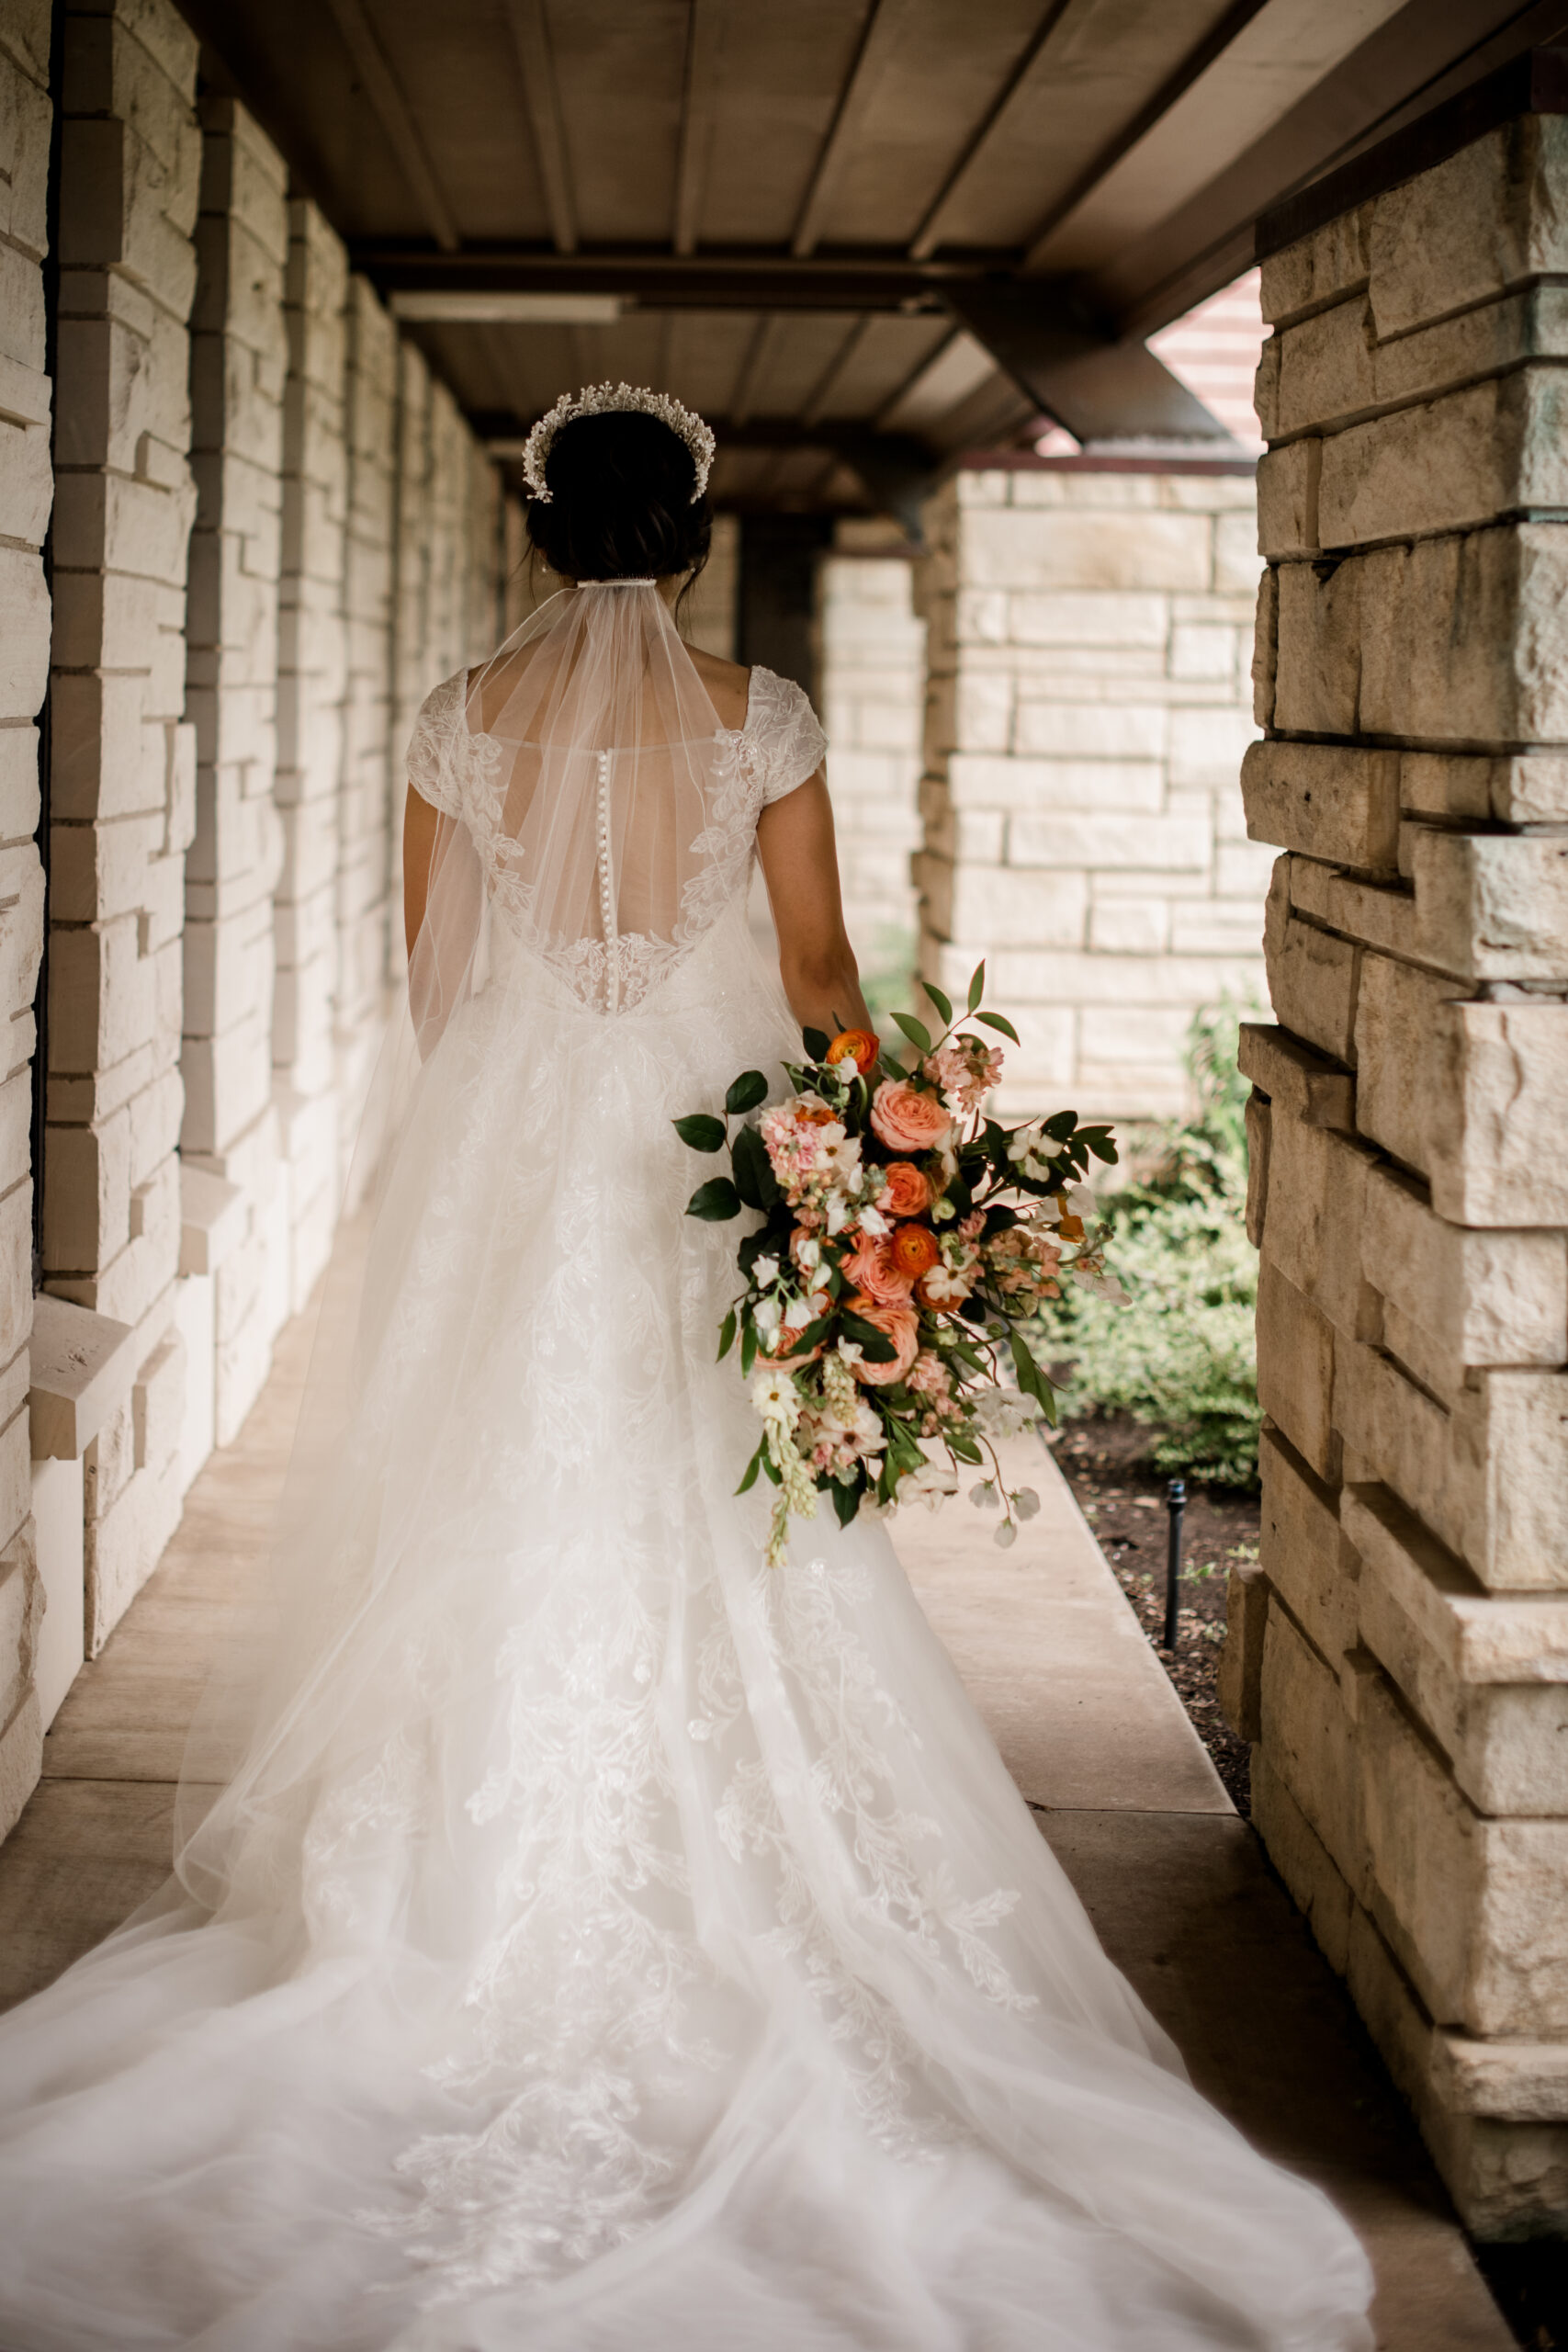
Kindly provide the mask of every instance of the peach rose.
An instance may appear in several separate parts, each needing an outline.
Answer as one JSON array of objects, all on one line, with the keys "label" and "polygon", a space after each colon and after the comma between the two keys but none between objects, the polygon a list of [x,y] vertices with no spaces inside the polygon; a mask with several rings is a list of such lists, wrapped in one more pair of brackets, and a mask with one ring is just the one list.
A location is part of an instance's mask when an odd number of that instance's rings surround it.
[{"label": "peach rose", "polygon": [[931,1149],[947,1138],[953,1119],[936,1095],[920,1091],[904,1080],[885,1080],[877,1089],[871,1109],[871,1125],[881,1140],[893,1151],[905,1152]]},{"label": "peach rose", "polygon": [[897,1160],[888,1164],[884,1171],[886,1188],[878,1205],[891,1216],[901,1219],[919,1216],[931,1205],[932,1187],[924,1174],[908,1160]]},{"label": "peach rose", "polygon": [[854,1366],[855,1376],[865,1385],[885,1385],[899,1382],[913,1365],[919,1351],[918,1317],[910,1306],[878,1303],[859,1291],[847,1301],[850,1309],[882,1334],[897,1350],[893,1361],[882,1363],[861,1362]]},{"label": "peach rose", "polygon": [[839,1033],[829,1045],[826,1058],[829,1065],[835,1065],[845,1058],[852,1059],[862,1075],[868,1074],[874,1067],[880,1052],[878,1038],[872,1033],[858,1029],[851,1029]]},{"label": "peach rose", "polygon": [[899,1266],[893,1256],[889,1237],[874,1238],[862,1235],[853,1252],[844,1261],[843,1272],[861,1292],[881,1305],[901,1305],[908,1301],[915,1276]]},{"label": "peach rose", "polygon": [[929,1227],[919,1224],[908,1223],[898,1226],[890,1238],[889,1250],[893,1264],[912,1282],[919,1279],[940,1261],[941,1252],[935,1236]]}]

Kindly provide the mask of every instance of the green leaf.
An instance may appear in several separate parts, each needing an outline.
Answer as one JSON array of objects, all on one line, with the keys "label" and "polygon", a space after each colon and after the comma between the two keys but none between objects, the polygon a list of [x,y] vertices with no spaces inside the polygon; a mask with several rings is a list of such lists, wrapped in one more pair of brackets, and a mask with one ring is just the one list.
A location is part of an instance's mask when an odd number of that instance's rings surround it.
[{"label": "green leaf", "polygon": [[735,1493],[739,1496],[745,1494],[755,1483],[765,1457],[766,1439],[764,1435],[750,1459]]},{"label": "green leaf", "polygon": [[958,1458],[974,1464],[981,1464],[983,1458],[980,1447],[972,1440],[957,1432],[949,1435],[948,1442],[952,1451]]},{"label": "green leaf", "polygon": [[737,1318],[735,1309],[731,1308],[727,1314],[721,1326],[716,1361],[723,1361],[729,1351],[736,1335]]},{"label": "green leaf", "polygon": [[727,1140],[727,1131],[723,1121],[713,1114],[698,1114],[680,1118],[672,1122],[682,1142],[694,1149],[710,1153],[719,1150]]},{"label": "green leaf", "polygon": [[1055,1389],[1040,1369],[1028,1346],[1015,1329],[1009,1333],[1013,1362],[1021,1390],[1034,1396],[1041,1405],[1048,1420],[1055,1425],[1057,1416]]},{"label": "green leaf", "polygon": [[754,1327],[749,1320],[743,1327],[741,1337],[741,1369],[743,1378],[749,1379],[752,1372],[758,1347],[758,1336]]},{"label": "green leaf", "polygon": [[1005,1016],[989,1012],[981,1012],[976,1016],[981,1023],[1003,1035],[1015,1044],[1020,1042],[1016,1029]]},{"label": "green leaf", "polygon": [[1044,1124],[1043,1132],[1055,1141],[1066,1141],[1072,1134],[1077,1125],[1076,1111],[1067,1111],[1055,1114]]},{"label": "green leaf", "polygon": [[775,1487],[782,1484],[781,1473],[773,1462],[770,1453],[764,1450],[761,1456],[761,1467],[764,1474]]},{"label": "green leaf", "polygon": [[702,1185],[691,1197],[684,1214],[705,1221],[726,1221],[739,1215],[741,1204],[735,1184],[726,1178],[716,1178]]},{"label": "green leaf", "polygon": [[732,1115],[741,1115],[763,1102],[768,1091],[768,1081],[761,1071],[750,1070],[741,1074],[728,1088],[725,1102],[726,1111]]},{"label": "green leaf", "polygon": [[829,1487],[840,1527],[847,1527],[859,1512],[862,1488],[859,1484],[852,1486],[840,1484],[836,1481]]},{"label": "green leaf", "polygon": [[985,983],[985,963],[983,959],[974,972],[969,985],[967,1000],[967,1010],[970,1014],[976,1012],[983,1001]]},{"label": "green leaf", "polygon": [[1115,1144],[1092,1138],[1089,1148],[1095,1157],[1107,1164],[1116,1164],[1119,1160],[1119,1153]]},{"label": "green leaf", "polygon": [[864,1361],[876,1363],[890,1363],[897,1359],[897,1351],[881,1331],[854,1313],[845,1310],[840,1317],[843,1335],[861,1346]]},{"label": "green leaf", "polygon": [[780,1196],[780,1189],[775,1179],[761,1136],[756,1128],[745,1127],[737,1135],[731,1154],[735,1182],[740,1200],[748,1206],[765,1212]]},{"label": "green leaf", "polygon": [[812,1063],[821,1064],[825,1060],[830,1042],[828,1036],[818,1029],[808,1027],[802,1031],[802,1040],[806,1051]]},{"label": "green leaf", "polygon": [[953,1008],[952,1001],[942,989],[928,982],[922,982],[924,992],[935,1007],[944,1025],[951,1025],[953,1021]]},{"label": "green leaf", "polygon": [[907,1074],[904,1066],[890,1052],[884,1050],[880,1057],[880,1065],[884,1072],[898,1080],[903,1080]]},{"label": "green leaf", "polygon": [[912,1016],[900,1012],[895,1012],[891,1017],[907,1038],[922,1053],[929,1053],[931,1047],[931,1040],[930,1033],[923,1023]]}]

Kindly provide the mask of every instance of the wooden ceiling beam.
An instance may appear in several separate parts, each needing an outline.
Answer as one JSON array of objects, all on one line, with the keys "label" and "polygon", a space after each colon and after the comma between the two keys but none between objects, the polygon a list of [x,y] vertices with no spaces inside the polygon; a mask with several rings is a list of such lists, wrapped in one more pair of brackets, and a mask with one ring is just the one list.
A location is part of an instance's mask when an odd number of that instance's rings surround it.
[{"label": "wooden ceiling beam", "polygon": [[722,85],[722,57],[728,19],[728,0],[691,0],[671,237],[672,251],[682,257],[695,253]]},{"label": "wooden ceiling beam", "polygon": [[1033,34],[1024,47],[932,199],[908,249],[910,258],[923,261],[938,250],[952,209],[986,148],[1054,37],[1069,38],[1077,21],[1095,5],[1095,0],[1049,0]]},{"label": "wooden ceiling beam", "polygon": [[1225,427],[1138,340],[1121,340],[1087,309],[1076,283],[973,281],[950,296],[953,308],[973,334],[1026,396],[1082,442],[1114,440],[1190,441],[1236,447]]},{"label": "wooden ceiling beam", "polygon": [[411,111],[407,98],[378,36],[364,0],[327,0],[331,11],[357,71],[373,110],[425,218],[431,234],[443,252],[456,252],[461,243],[460,234]]},{"label": "wooden ceiling beam", "polygon": [[818,161],[792,237],[792,252],[797,259],[811,255],[821,238],[844,171],[901,42],[918,0],[872,0],[862,40]]},{"label": "wooden ceiling beam", "polygon": [[576,252],[579,241],[575,202],[568,156],[558,82],[542,0],[504,0],[505,16],[510,28],[532,131],[534,149],[556,251],[569,255]]},{"label": "wooden ceiling beam", "polygon": [[433,251],[408,244],[364,241],[352,245],[353,266],[369,275],[384,291],[614,292],[640,307],[687,309],[713,308],[890,311],[940,309],[949,266],[908,264],[899,253],[795,260],[773,249],[740,249],[677,256],[662,247],[591,248],[566,254],[543,247],[465,246],[461,251]]}]

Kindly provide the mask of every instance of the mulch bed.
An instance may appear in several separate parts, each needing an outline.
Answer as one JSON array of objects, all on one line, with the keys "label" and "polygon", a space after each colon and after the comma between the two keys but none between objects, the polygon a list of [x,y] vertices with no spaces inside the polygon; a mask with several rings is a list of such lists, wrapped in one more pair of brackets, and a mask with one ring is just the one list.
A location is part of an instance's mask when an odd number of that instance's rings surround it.
[{"label": "mulch bed", "polygon": [[1091,1417],[1066,1424],[1052,1450],[1241,1815],[1250,1817],[1250,1750],[1230,1732],[1219,1707],[1215,1683],[1225,1623],[1227,1573],[1231,1564],[1257,1560],[1259,1536],[1258,1495],[1189,1482],[1184,1523],[1181,1600],[1175,1652],[1162,1647],[1168,1518],[1165,1502],[1168,1476],[1150,1458],[1158,1433],[1122,1416]]}]

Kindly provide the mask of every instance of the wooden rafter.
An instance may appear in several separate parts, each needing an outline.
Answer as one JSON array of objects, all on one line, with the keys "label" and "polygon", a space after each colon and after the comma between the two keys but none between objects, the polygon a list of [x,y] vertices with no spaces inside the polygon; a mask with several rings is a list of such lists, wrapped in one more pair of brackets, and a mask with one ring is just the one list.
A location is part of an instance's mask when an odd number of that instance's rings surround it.
[{"label": "wooden rafter", "polygon": [[868,315],[863,314],[853,321],[829,364],[807,397],[800,413],[802,424],[815,424],[821,418],[833,389],[863,339],[870,322]]},{"label": "wooden rafter", "polygon": [[443,192],[400,83],[383,48],[363,0],[328,0],[331,11],[353,60],[373,109],[423,213],[432,236],[442,251],[456,252],[462,243],[458,228]]},{"label": "wooden rafter", "polygon": [[1070,33],[1072,20],[1082,17],[1095,0],[1048,0],[1035,30],[1019,55],[932,200],[908,250],[912,259],[925,260],[939,248],[953,207],[992,137],[1059,28]]},{"label": "wooden rafter", "polygon": [[696,251],[704,197],[722,85],[722,56],[728,15],[728,0],[691,0],[671,240],[674,253],[685,256]]},{"label": "wooden rafter", "polygon": [[505,0],[505,13],[513,41],[553,241],[558,253],[572,254],[578,249],[578,229],[558,79],[543,0]]},{"label": "wooden rafter", "polygon": [[797,258],[811,255],[819,241],[841,177],[887,70],[896,54],[917,0],[873,0],[861,43],[818,159],[792,238],[792,252]]}]

